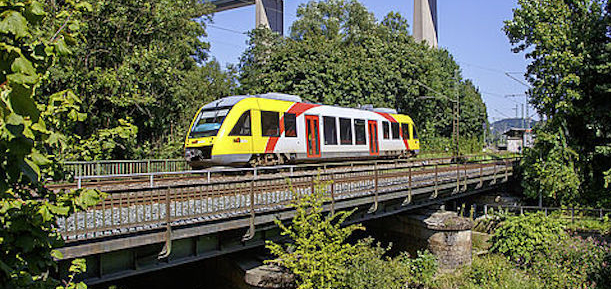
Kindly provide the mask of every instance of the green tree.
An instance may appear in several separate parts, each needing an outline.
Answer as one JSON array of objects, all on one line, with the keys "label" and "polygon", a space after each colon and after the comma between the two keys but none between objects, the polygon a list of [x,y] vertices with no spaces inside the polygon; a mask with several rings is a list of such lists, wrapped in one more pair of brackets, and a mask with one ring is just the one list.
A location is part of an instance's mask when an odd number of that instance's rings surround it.
[{"label": "green tree", "polygon": [[[574,200],[593,205],[609,205],[611,201],[611,191],[604,188],[604,172],[611,168],[611,103],[608,99],[611,95],[611,38],[608,32],[611,26],[611,7],[608,0],[519,0],[519,8],[514,10],[514,18],[505,22],[505,31],[514,47],[514,53],[524,52],[526,58],[532,60],[528,66],[526,76],[532,87],[528,92],[532,103],[539,113],[548,119],[542,132],[551,132],[557,136],[559,149],[537,149],[539,157],[529,157],[524,167],[526,174],[539,177],[529,179],[526,189],[537,188],[536,182],[553,182],[553,174],[538,174],[535,170],[545,166],[542,162],[555,159],[553,154],[561,150],[573,150],[580,158],[570,158],[571,165],[579,176],[579,194]],[[529,192],[533,196],[539,192]]]},{"label": "green tree", "polygon": [[[68,117],[74,120],[83,116],[77,111],[66,109],[58,115],[45,113],[47,110],[36,101],[40,96],[33,92],[59,57],[70,53],[70,44],[78,32],[80,23],[72,17],[91,8],[87,2],[69,1],[60,9],[45,6],[38,1],[27,0],[23,1],[0,1],[0,120],[0,225],[0,285],[10,288],[48,288],[56,285],[58,281],[46,276],[55,266],[54,257],[60,257],[55,249],[63,243],[56,227],[56,217],[69,215],[75,211],[96,203],[102,197],[97,191],[83,190],[54,192],[46,189],[42,181],[60,173],[58,164],[53,153],[60,151],[62,135],[53,130],[62,124],[57,119]],[[48,98],[56,99],[69,93],[65,91],[53,95]],[[40,36],[47,30],[55,32],[48,38]],[[75,99],[66,98],[67,107],[75,104]],[[73,271],[77,272],[83,268],[76,262]],[[49,110],[60,111],[59,107]]]},{"label": "green tree", "polygon": [[[485,107],[475,86],[458,75],[459,80],[455,82],[455,72],[459,67],[448,52],[442,49],[432,49],[423,44],[416,43],[409,33],[407,22],[400,14],[392,12],[381,22],[376,22],[374,17],[363,5],[356,1],[331,0],[327,1],[311,1],[298,7],[298,18],[291,27],[291,38],[282,38],[265,29],[257,29],[251,32],[249,46],[240,60],[240,91],[251,94],[274,91],[299,95],[310,101],[332,105],[355,107],[365,104],[372,104],[379,107],[392,107],[411,116],[419,126],[422,138],[442,136],[447,138],[451,136],[452,102],[457,92],[461,95],[462,117],[461,122],[465,138],[481,138],[486,117]],[[436,94],[421,85],[421,82],[449,98],[424,99],[419,96],[430,96]]]},{"label": "green tree", "polygon": [[[223,73],[216,61],[207,61],[209,44],[202,39],[206,36],[205,22],[211,19],[212,6],[201,1],[191,0],[170,1],[166,0],[143,1],[139,0],[123,0],[119,1],[97,1],[90,11],[79,17],[84,25],[79,30],[84,41],[79,42],[75,48],[72,57],[61,59],[61,65],[53,68],[50,79],[41,87],[44,92],[71,89],[83,99],[81,107],[89,116],[85,121],[77,125],[71,132],[76,132],[80,138],[89,143],[96,140],[84,140],[104,133],[97,130],[110,130],[124,126],[119,120],[129,120],[137,129],[137,146],[122,150],[115,150],[110,154],[97,155],[92,158],[110,158],[149,157],[157,152],[157,148],[169,143],[182,141],[186,128],[197,108],[205,103],[228,93],[235,84],[229,73]],[[76,153],[73,158],[85,159],[90,157]],[[120,147],[122,139],[114,139]],[[174,155],[180,154],[180,150],[175,150]]]}]

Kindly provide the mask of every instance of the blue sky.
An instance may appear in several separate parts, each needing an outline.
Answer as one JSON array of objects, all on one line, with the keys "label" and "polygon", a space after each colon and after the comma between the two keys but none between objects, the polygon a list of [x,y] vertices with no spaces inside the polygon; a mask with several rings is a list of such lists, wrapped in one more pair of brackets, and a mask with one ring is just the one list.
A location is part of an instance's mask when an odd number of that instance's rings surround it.
[{"label": "blue sky", "polygon": [[[504,72],[512,72],[515,77],[522,80],[527,63],[523,54],[515,54],[510,50],[511,46],[502,30],[504,20],[512,19],[512,9],[517,7],[517,0],[438,0],[438,11],[439,46],[448,49],[462,67],[464,77],[471,79],[480,90],[487,107],[490,121],[516,116],[515,106],[519,104],[520,116],[526,87],[518,82],[506,76]],[[255,23],[255,5],[216,13],[208,27],[208,36],[205,40],[211,43],[210,55],[218,60],[223,66],[230,63],[237,64],[240,56],[246,47],[247,36],[243,33],[254,27]],[[407,18],[411,27],[413,16],[413,0],[360,0],[380,21],[389,11],[397,11]],[[295,12],[298,6],[308,0],[285,0],[285,35],[288,35],[290,25],[296,18]],[[504,97],[507,95],[521,95],[516,97]],[[530,114],[534,113],[531,107]]]}]

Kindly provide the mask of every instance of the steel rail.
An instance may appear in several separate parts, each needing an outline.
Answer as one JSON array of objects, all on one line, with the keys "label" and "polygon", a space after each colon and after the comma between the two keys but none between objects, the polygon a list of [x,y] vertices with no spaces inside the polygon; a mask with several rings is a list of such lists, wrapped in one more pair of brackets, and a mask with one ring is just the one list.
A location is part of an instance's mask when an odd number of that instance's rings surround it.
[{"label": "steel rail", "polygon": [[[159,172],[151,172],[120,174],[90,175],[75,177],[75,183],[63,183],[46,185],[50,189],[66,189],[88,187],[98,187],[107,185],[140,184],[147,184],[151,187],[155,186],[155,181],[178,181],[192,179],[201,179],[204,175],[209,183],[213,175],[236,173],[248,173],[256,175],[266,172],[275,173],[282,170],[289,171],[291,175],[298,171],[317,170],[321,169],[326,170],[330,168],[340,169],[345,167],[387,165],[402,166],[418,164],[427,164],[431,162],[450,162],[454,159],[451,157],[444,157],[442,158],[416,159],[392,160],[375,160],[325,163],[290,165],[284,165],[264,167],[246,168],[215,168],[204,170],[194,170]],[[484,159],[490,156],[482,155],[475,155],[462,157],[470,161]]]}]

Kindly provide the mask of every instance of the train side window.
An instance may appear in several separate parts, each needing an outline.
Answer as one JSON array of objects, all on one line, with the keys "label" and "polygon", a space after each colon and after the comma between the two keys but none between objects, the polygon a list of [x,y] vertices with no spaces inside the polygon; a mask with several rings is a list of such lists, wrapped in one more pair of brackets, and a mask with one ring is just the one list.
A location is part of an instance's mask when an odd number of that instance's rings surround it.
[{"label": "train side window", "polygon": [[262,136],[275,137],[280,136],[279,117],[279,112],[261,111],[261,122]]},{"label": "train side window", "polygon": [[354,120],[355,140],[355,144],[358,145],[362,145],[366,144],[366,138],[365,121],[361,119],[356,119]]},{"label": "train side window", "polygon": [[351,119],[345,118],[339,118],[340,130],[340,143],[343,145],[352,145],[352,124]]},{"label": "train side window", "polygon": [[382,122],[383,130],[383,137],[384,139],[388,139],[390,138],[390,134],[389,123],[385,121]]},{"label": "train side window", "polygon": [[409,125],[407,124],[401,124],[402,133],[403,137],[403,139],[409,139]]},{"label": "train side window", "polygon": [[418,134],[415,126],[412,126],[413,130],[413,139],[418,139]]},{"label": "train side window", "polygon": [[284,119],[285,137],[297,137],[296,120],[296,114],[292,113],[284,113]]},{"label": "train side window", "polygon": [[324,116],[323,119],[324,127],[325,145],[337,145],[337,133],[336,118],[334,117]]},{"label": "train side window", "polygon": [[251,136],[251,126],[250,109],[242,114],[229,134],[229,136]]},{"label": "train side window", "polygon": [[400,139],[400,132],[399,123],[393,123],[391,124],[392,132],[392,138],[395,139]]}]

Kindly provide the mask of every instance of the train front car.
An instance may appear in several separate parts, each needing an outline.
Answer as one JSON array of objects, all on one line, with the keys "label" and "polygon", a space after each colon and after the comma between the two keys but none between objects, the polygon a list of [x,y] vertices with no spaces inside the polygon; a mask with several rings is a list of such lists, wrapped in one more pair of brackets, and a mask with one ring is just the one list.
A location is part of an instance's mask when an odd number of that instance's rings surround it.
[{"label": "train front car", "polygon": [[[214,101],[203,106],[197,113],[190,126],[185,142],[185,159],[191,167],[196,169],[219,165],[247,162],[250,158],[250,147],[246,150],[244,155],[241,155],[239,149],[235,150],[231,158],[220,158],[213,155],[218,149],[223,142],[223,136],[228,128],[233,126],[239,121],[242,114],[240,111],[240,106],[235,106],[240,102],[248,97],[242,96],[231,96]],[[246,131],[242,134],[250,134],[250,131]],[[244,138],[244,143],[248,143],[248,139]],[[250,125],[250,119],[246,122]],[[249,130],[249,127],[244,129]]]}]

